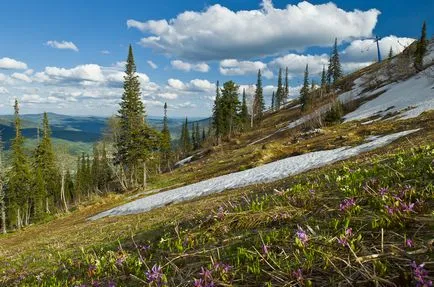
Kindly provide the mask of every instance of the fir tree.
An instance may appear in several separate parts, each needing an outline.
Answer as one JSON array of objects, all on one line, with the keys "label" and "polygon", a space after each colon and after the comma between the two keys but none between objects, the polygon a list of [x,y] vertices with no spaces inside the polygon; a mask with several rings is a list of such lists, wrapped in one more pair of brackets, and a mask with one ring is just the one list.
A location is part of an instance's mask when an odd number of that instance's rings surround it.
[{"label": "fir tree", "polygon": [[15,137],[12,145],[11,164],[11,168],[8,176],[9,180],[9,184],[8,188],[9,192],[8,199],[8,208],[7,206],[9,222],[12,226],[19,229],[23,226],[28,224],[30,219],[30,212],[33,200],[31,192],[32,182],[32,176],[31,176],[29,160],[24,151],[24,139],[21,132],[21,121],[19,115],[19,108],[18,101],[15,100],[14,110],[15,112]]},{"label": "fir tree", "polygon": [[[138,183],[139,173],[140,169],[143,173],[143,186],[146,186],[146,162],[150,156],[151,152],[158,146],[158,140],[156,131],[147,126],[145,118],[145,109],[141,97],[139,76],[137,75],[132,48],[130,44],[125,72],[124,81],[124,93],[123,93],[119,111],[120,129],[116,144],[117,151],[115,157],[115,163],[121,166],[123,170],[122,174],[128,173],[130,186],[133,187]],[[126,178],[122,181],[126,182]]]},{"label": "fir tree", "polygon": [[184,122],[182,135],[181,142],[182,152],[183,150],[184,155],[191,151],[191,147],[192,149],[188,123],[188,118],[186,117]]},{"label": "fir tree", "polygon": [[303,85],[300,91],[300,101],[302,106],[302,110],[307,110],[309,107],[310,102],[309,99],[309,80],[308,64],[306,64],[306,68],[305,68]]},{"label": "fir tree", "polygon": [[202,129],[202,144],[206,139],[206,134],[204,126]]},{"label": "fir tree", "polygon": [[249,121],[249,117],[246,100],[246,94],[245,89],[243,89],[242,104],[241,108],[240,117],[242,128],[243,129],[245,129],[247,126]]},{"label": "fir tree", "polygon": [[164,166],[165,165],[166,165],[168,169],[170,164],[171,150],[171,137],[168,125],[167,108],[167,103],[165,103],[164,106],[163,128],[161,132],[161,142],[160,149],[162,156]]},{"label": "fir tree", "polygon": [[101,176],[102,186],[105,192],[108,192],[108,184],[109,182],[112,178],[112,171],[110,167],[110,162],[107,154],[107,150],[104,142],[103,141],[101,152],[101,162],[100,160]]},{"label": "fir tree", "polygon": [[393,51],[392,47],[390,47],[389,54],[388,53],[388,57],[390,60],[393,56]]},{"label": "fir tree", "polygon": [[231,137],[238,123],[238,112],[240,109],[240,102],[238,98],[238,92],[239,86],[232,81],[228,81],[223,85],[221,101],[222,107],[222,113],[224,116],[223,127],[222,132],[223,130],[223,135]]},{"label": "fir tree", "polygon": [[196,149],[199,149],[201,144],[201,138],[200,133],[199,124],[197,121],[195,127],[194,131],[196,142]]},{"label": "fir tree", "polygon": [[276,100],[276,108],[279,110],[283,102],[284,98],[284,88],[282,84],[282,70],[280,67],[278,75],[278,81],[276,95],[275,102]]},{"label": "fir tree", "polygon": [[285,86],[284,101],[287,101],[289,96],[289,78],[288,67],[286,67],[285,72]]},{"label": "fir tree", "polygon": [[275,93],[273,90],[272,94],[271,103],[271,107],[270,107],[273,112],[275,108]]},{"label": "fir tree", "polygon": [[335,40],[332,52],[332,69],[333,83],[336,83],[342,76],[342,67],[340,63],[339,54],[337,44],[337,38],[335,38]]},{"label": "fir tree", "polygon": [[423,59],[426,53],[427,49],[426,29],[426,22],[424,21],[423,23],[421,32],[421,36],[416,45],[416,47],[414,65],[417,71],[421,71],[423,68]]},{"label": "fir tree", "polygon": [[45,201],[45,212],[49,213],[50,207],[54,207],[58,204],[59,196],[58,187],[60,175],[56,166],[56,160],[51,140],[51,132],[47,113],[43,113],[42,130],[42,140],[40,140],[34,154],[35,162],[35,169],[41,172],[40,176],[44,184],[44,188],[40,185],[38,186],[42,189],[38,190],[36,204],[38,213],[41,202],[39,200]]},{"label": "fir tree", "polygon": [[321,89],[325,90],[324,89],[326,88],[327,84],[327,77],[325,67],[323,64],[323,68],[321,76]]},{"label": "fir tree", "polygon": [[101,173],[100,156],[97,144],[95,144],[93,148],[93,156],[91,170],[91,176],[92,190],[96,191],[97,192],[100,190],[101,182],[102,184]]},{"label": "fir tree", "polygon": [[258,70],[256,87],[255,91],[253,109],[253,115],[257,120],[261,120],[263,115],[263,111],[265,110],[265,106],[263,94],[261,70]]},{"label": "fir tree", "polygon": [[6,175],[4,166],[3,161],[3,144],[1,134],[1,130],[0,132],[0,221],[1,233],[5,234],[7,233],[6,218]]},{"label": "fir tree", "polygon": [[219,85],[219,81],[217,81],[216,86],[216,95],[214,103],[212,121],[212,126],[215,132],[215,136],[218,144],[220,140],[222,133],[223,116],[222,111],[222,105],[220,89]]}]

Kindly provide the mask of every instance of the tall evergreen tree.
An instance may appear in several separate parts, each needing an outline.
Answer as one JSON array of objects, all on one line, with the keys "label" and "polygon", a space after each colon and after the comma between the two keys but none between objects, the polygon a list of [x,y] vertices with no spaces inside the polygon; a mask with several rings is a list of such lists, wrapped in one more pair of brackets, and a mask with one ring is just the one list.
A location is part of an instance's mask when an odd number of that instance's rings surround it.
[{"label": "tall evergreen tree", "polygon": [[0,133],[0,223],[1,233],[5,234],[7,233],[6,218],[6,174],[3,162],[3,144],[1,134],[1,130]]},{"label": "tall evergreen tree", "polygon": [[204,126],[202,129],[202,144],[206,139],[206,134]]},{"label": "tall evergreen tree", "polygon": [[393,50],[391,45],[389,52],[388,57],[390,60],[393,56]]},{"label": "tall evergreen tree", "polygon": [[42,138],[39,142],[34,154],[35,169],[40,171],[40,175],[44,186],[39,185],[40,189],[36,196],[36,210],[39,216],[41,209],[40,210],[41,199],[45,201],[45,212],[49,212],[51,207],[52,209],[58,204],[59,196],[58,188],[60,175],[56,166],[56,160],[51,138],[51,132],[47,113],[43,113],[42,130]]},{"label": "tall evergreen tree", "polygon": [[14,227],[19,229],[23,226],[29,223],[33,198],[31,192],[32,182],[32,178],[29,161],[24,151],[24,139],[21,132],[21,122],[19,114],[19,105],[17,100],[15,100],[14,108],[15,114],[15,137],[12,145],[11,164],[11,168],[8,176],[9,180],[9,184],[8,188],[9,192],[8,201],[8,217],[11,225]]},{"label": "tall evergreen tree", "polygon": [[310,104],[309,95],[309,80],[308,64],[306,64],[306,68],[305,68],[303,85],[300,91],[300,100],[302,107],[303,110],[307,110],[308,109]]},{"label": "tall evergreen tree", "polygon": [[196,143],[195,142],[196,146],[196,149],[199,149],[201,144],[201,138],[200,133],[199,124],[197,121],[195,127],[194,131]]},{"label": "tall evergreen tree", "polygon": [[242,103],[240,115],[240,119],[242,127],[242,129],[245,129],[247,126],[249,121],[249,117],[247,105],[246,100],[246,93],[244,88],[243,90]]},{"label": "tall evergreen tree", "polygon": [[424,21],[422,26],[421,35],[416,45],[416,47],[414,65],[417,71],[421,71],[423,68],[423,59],[426,53],[428,44],[426,36],[426,22]]},{"label": "tall evergreen tree", "polygon": [[167,109],[167,103],[165,103],[164,106],[163,128],[161,132],[161,144],[160,149],[162,156],[163,164],[168,168],[170,167],[171,149],[171,137],[168,124]]},{"label": "tall evergreen tree", "polygon": [[275,91],[272,92],[271,106],[271,110],[274,111],[276,102],[275,97]]},{"label": "tall evergreen tree", "polygon": [[335,38],[335,40],[332,52],[331,63],[331,68],[333,83],[335,83],[341,78],[343,74],[342,71],[342,67],[340,61],[337,43],[337,38]]},{"label": "tall evergreen tree", "polygon": [[285,72],[285,88],[284,97],[284,101],[287,101],[289,96],[289,78],[288,67],[286,67]]},{"label": "tall evergreen tree", "polygon": [[222,103],[220,89],[219,85],[219,81],[217,81],[216,86],[216,95],[214,103],[212,121],[212,126],[214,130],[217,143],[218,144],[222,135],[223,114],[222,113]]},{"label": "tall evergreen tree", "polygon": [[[129,181],[130,187],[136,186],[139,181],[139,172],[143,171],[143,186],[146,186],[146,162],[149,158],[151,153],[158,145],[157,133],[146,124],[145,113],[145,108],[141,99],[140,84],[139,77],[136,72],[136,67],[131,45],[130,44],[124,78],[124,91],[118,113],[120,129],[118,138],[116,144],[117,151],[115,157],[115,163],[119,165],[122,169],[124,174],[129,175]],[[126,182],[126,178],[122,181]]]},{"label": "tall evergreen tree", "polygon": [[223,135],[231,137],[238,123],[238,113],[241,107],[240,102],[238,98],[238,92],[239,86],[232,81],[227,81],[229,82],[224,83],[222,91],[222,99],[221,97],[222,105],[222,114],[224,115],[223,130]]},{"label": "tall evergreen tree", "polygon": [[263,94],[262,79],[261,70],[258,70],[256,87],[255,91],[253,107],[253,117],[259,120],[261,120],[263,115],[263,111],[265,110],[265,104]]},{"label": "tall evergreen tree", "polygon": [[326,88],[327,84],[327,77],[325,67],[323,64],[323,68],[321,76],[321,89],[325,90],[324,89]]},{"label": "tall evergreen tree", "polygon": [[98,144],[96,143],[93,148],[93,154],[91,170],[91,178],[92,190],[96,192],[100,191],[100,188],[102,184],[101,173],[100,155],[99,153]]},{"label": "tall evergreen tree", "polygon": [[278,81],[276,95],[275,102],[276,100],[276,108],[279,109],[283,103],[284,99],[284,88],[282,82],[282,70],[280,67],[278,77]]},{"label": "tall evergreen tree", "polygon": [[101,152],[101,159],[100,163],[101,173],[102,189],[103,188],[105,192],[108,192],[108,184],[109,182],[112,178],[112,170],[110,166],[110,161],[107,154],[107,151],[105,143],[103,141]]},{"label": "tall evergreen tree", "polygon": [[188,118],[186,117],[183,127],[183,135],[181,141],[181,145],[184,155],[191,151],[192,146],[190,136],[188,124]]}]

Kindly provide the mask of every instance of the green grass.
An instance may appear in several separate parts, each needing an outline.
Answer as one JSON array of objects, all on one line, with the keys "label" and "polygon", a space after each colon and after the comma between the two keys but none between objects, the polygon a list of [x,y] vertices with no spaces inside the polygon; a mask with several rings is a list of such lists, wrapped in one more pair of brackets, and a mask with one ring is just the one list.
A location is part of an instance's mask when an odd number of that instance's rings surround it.
[{"label": "green grass", "polygon": [[[146,272],[155,265],[161,266],[168,286],[193,286],[193,280],[203,277],[200,273],[202,267],[212,270],[213,281],[219,286],[258,286],[319,285],[349,285],[353,283],[389,285],[408,285],[414,283],[409,263],[433,262],[433,255],[429,248],[432,242],[434,195],[434,146],[396,148],[394,150],[380,155],[371,154],[373,158],[364,157],[270,184],[255,186],[179,205],[171,206],[144,214],[87,222],[83,220],[91,213],[117,203],[120,198],[111,198],[108,203],[96,202],[71,216],[40,226],[31,227],[20,234],[11,234],[0,242],[21,245],[22,253],[5,255],[1,269],[3,284],[29,286],[71,286],[83,284],[90,286],[96,282],[105,286],[112,282],[119,286],[147,286]],[[355,198],[355,205],[342,212],[339,208],[344,199]],[[306,232],[309,240],[304,244],[296,235],[299,228]],[[400,206],[416,202],[414,211],[404,211]],[[231,269],[227,271],[215,266],[216,263],[230,264]],[[39,247],[27,247],[21,240],[28,240]],[[395,206],[397,212],[389,214],[385,206]],[[411,239],[415,246],[406,248],[405,239]],[[348,246],[339,245],[338,238],[348,240]],[[352,236],[345,235],[346,228],[352,228]],[[389,189],[384,195],[380,195],[381,188]],[[434,266],[427,264],[426,268],[432,270]],[[403,204],[393,196],[399,196]]]}]

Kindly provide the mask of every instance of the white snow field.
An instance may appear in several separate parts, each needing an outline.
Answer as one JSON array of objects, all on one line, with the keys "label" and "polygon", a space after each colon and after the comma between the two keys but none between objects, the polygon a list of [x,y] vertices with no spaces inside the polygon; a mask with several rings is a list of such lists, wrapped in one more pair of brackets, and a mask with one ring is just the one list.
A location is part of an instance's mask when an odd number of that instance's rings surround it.
[{"label": "white snow field", "polygon": [[110,216],[115,216],[141,213],[170,204],[189,200],[203,196],[224,191],[224,190],[243,187],[255,184],[271,182],[304,172],[311,169],[321,167],[342,160],[347,159],[353,156],[387,145],[397,139],[415,132],[420,129],[416,129],[392,134],[376,138],[371,137],[372,141],[353,147],[343,147],[331,150],[319,151],[291,157],[277,161],[247,170],[213,178],[182,187],[162,192],[145,197],[114,208],[91,217],[90,220],[95,220]]},{"label": "white snow field", "polygon": [[371,117],[372,116],[383,116],[388,113],[401,112],[398,118],[405,119],[416,117],[425,111],[434,109],[434,71],[427,71],[427,70],[410,78],[406,81],[390,84],[375,91],[371,92],[367,95],[362,94],[357,97],[366,97],[372,95],[373,93],[386,90],[385,92],[372,100],[363,104],[354,111],[344,116],[345,121],[359,120]]}]

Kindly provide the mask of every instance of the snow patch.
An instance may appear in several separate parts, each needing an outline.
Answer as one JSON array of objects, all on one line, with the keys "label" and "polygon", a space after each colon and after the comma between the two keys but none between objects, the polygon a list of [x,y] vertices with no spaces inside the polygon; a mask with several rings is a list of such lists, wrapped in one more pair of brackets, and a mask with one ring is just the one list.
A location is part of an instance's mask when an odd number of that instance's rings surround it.
[{"label": "snow patch", "polygon": [[313,152],[287,158],[247,170],[217,177],[206,180],[193,184],[148,196],[98,214],[90,218],[90,220],[95,220],[109,216],[115,216],[140,213],[145,212],[174,203],[185,201],[230,189],[244,187],[250,185],[275,181],[286,177],[304,172],[308,170],[324,166],[386,145],[401,137],[414,133],[419,130],[411,130],[392,134],[376,138],[371,141],[355,147],[343,147],[331,150]]}]

